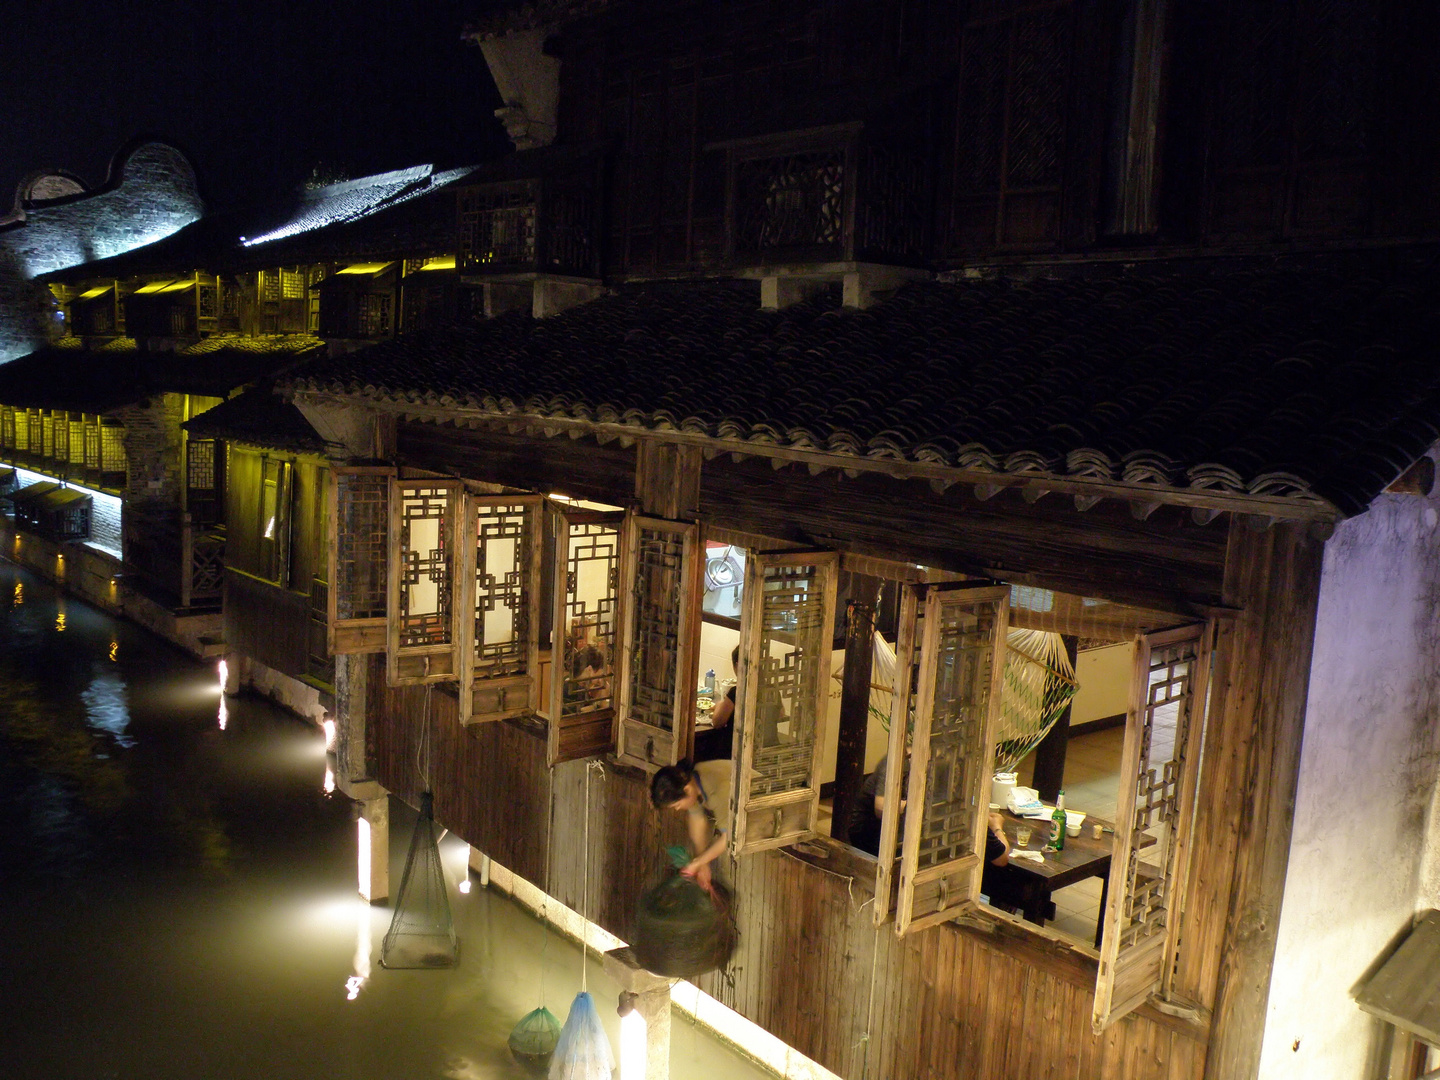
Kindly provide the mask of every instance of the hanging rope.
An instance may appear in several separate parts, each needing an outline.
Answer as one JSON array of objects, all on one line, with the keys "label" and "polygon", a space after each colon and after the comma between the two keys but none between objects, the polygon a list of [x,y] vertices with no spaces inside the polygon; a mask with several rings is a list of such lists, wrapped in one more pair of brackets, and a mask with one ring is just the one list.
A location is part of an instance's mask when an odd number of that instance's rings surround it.
[{"label": "hanging rope", "polygon": [[584,822],[583,830],[584,838],[584,865],[581,904],[582,926],[581,971],[581,993],[587,992],[588,950],[588,911],[590,852],[589,830],[590,814],[590,768],[588,762],[585,769]]},{"label": "hanging rope", "polygon": [[545,839],[544,879],[542,883],[542,903],[541,918],[544,929],[544,935],[540,957],[540,993],[542,1006],[546,1003],[545,990],[545,960],[551,933],[548,917],[548,901],[550,897],[551,841],[553,830],[554,806],[554,765],[548,767],[547,792],[547,821]]},{"label": "hanging rope", "polygon": [[416,766],[422,791],[431,791],[429,772],[431,762],[430,729],[431,701],[433,686],[428,683],[425,688],[422,711],[422,722],[416,745]]}]

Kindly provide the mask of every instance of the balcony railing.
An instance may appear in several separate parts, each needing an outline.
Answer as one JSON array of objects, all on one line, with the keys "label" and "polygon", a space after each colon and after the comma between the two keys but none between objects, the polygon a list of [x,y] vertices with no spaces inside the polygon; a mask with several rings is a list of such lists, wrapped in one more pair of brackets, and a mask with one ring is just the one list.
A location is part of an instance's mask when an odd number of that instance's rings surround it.
[{"label": "balcony railing", "polygon": [[927,174],[920,156],[880,140],[867,139],[860,124],[851,124],[731,142],[720,147],[728,150],[727,255],[731,262],[742,265],[861,261],[910,266],[922,266],[927,259],[930,215]]}]

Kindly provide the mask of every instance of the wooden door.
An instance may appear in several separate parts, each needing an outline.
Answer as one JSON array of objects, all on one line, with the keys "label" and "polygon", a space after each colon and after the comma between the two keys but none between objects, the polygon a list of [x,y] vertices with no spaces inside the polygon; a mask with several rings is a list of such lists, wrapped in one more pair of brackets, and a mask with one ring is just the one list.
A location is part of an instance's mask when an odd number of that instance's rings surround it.
[{"label": "wooden door", "polygon": [[1177,945],[1178,916],[1184,891],[1203,728],[1212,635],[1208,624],[1197,624],[1139,636],[1120,776],[1115,838],[1092,1021],[1097,1033],[1163,989]]},{"label": "wooden door", "polygon": [[741,741],[736,767],[733,847],[737,854],[782,846],[814,837],[820,785],[820,749],[824,745],[839,557],[833,552],[801,551],[761,552],[748,556],[742,606],[738,708]]},{"label": "wooden door", "polygon": [[539,647],[542,496],[467,495],[463,498],[457,550],[460,599],[456,622],[461,665],[459,679],[459,716],[461,723],[497,720],[533,712],[539,706]]},{"label": "wooden door", "polygon": [[548,698],[548,759],[551,764],[607,753],[613,746],[618,687],[616,676],[623,591],[621,578],[624,514],[553,506],[555,546],[551,680]]},{"label": "wooden door", "polygon": [[672,764],[689,755],[693,740],[702,595],[703,546],[698,525],[633,515],[627,520],[624,565],[625,620],[620,659],[620,694],[616,752],[620,761],[649,769]]},{"label": "wooden door", "polygon": [[[892,754],[898,742],[900,751],[887,768],[886,818],[893,821],[900,803],[904,730],[908,718],[914,719],[896,914],[896,933],[902,935],[951,919],[974,903],[980,889],[996,731],[1000,709],[1009,607],[1008,585],[933,584],[910,587],[915,599],[907,606],[913,623],[909,641],[920,657],[903,664],[897,655],[895,709],[891,720]],[[886,865],[886,848],[881,848],[882,873]]]},{"label": "wooden door", "polygon": [[331,654],[375,653],[385,651],[387,641],[390,484],[396,474],[392,467],[331,467],[327,496],[330,524],[328,540],[328,644]]}]

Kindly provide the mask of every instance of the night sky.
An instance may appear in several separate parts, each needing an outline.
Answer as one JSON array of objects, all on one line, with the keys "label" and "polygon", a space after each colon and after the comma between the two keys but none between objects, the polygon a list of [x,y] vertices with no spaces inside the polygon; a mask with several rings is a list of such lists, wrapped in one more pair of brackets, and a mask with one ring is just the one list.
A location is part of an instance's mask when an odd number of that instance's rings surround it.
[{"label": "night sky", "polygon": [[478,47],[459,38],[474,0],[348,0],[342,3],[290,0],[35,0],[6,4],[0,54],[0,216],[8,211],[19,179],[38,169],[60,168],[99,185],[117,148],[140,133],[180,146],[196,164],[204,197],[212,207],[239,204],[300,183],[318,166],[349,177],[416,164],[457,165],[485,160],[510,148],[492,110],[500,103]]}]

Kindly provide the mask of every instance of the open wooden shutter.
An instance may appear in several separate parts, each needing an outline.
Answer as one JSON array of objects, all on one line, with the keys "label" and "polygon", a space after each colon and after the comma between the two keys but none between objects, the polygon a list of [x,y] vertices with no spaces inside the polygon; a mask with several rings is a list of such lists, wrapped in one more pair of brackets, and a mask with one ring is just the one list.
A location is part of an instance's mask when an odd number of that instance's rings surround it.
[{"label": "open wooden shutter", "polygon": [[820,784],[820,756],[827,714],[839,556],[832,552],[801,551],[759,552],[748,556],[742,606],[738,710],[741,733],[735,788],[736,810],[732,843],[737,854],[796,843],[814,836]]},{"label": "open wooden shutter", "polygon": [[1177,925],[1188,865],[1187,850],[1193,816],[1210,660],[1209,625],[1198,624],[1140,636],[1121,766],[1115,837],[1092,1020],[1097,1033],[1164,989],[1177,943]]},{"label": "open wooden shutter", "polygon": [[387,650],[389,511],[390,485],[397,472],[393,468],[332,466],[328,497],[330,522],[329,537],[328,647],[332,654],[377,653]]},{"label": "open wooden shutter", "polygon": [[392,480],[390,507],[389,613],[387,651],[387,676],[391,685],[427,683],[457,679],[459,668],[455,611],[459,595],[456,551],[457,519],[460,507],[461,488],[458,480]]},{"label": "open wooden shutter", "polygon": [[579,510],[566,507],[555,510],[555,575],[551,681],[548,704],[548,758],[550,765],[605,753],[613,747],[618,686],[616,677],[622,597],[621,568],[624,513]]},{"label": "open wooden shutter", "polygon": [[[913,932],[953,918],[974,902],[979,892],[987,827],[989,782],[993,768],[995,732],[999,714],[1010,587],[957,584],[924,585],[923,624],[912,638],[920,654],[914,682],[913,736],[896,918],[896,934]],[[894,818],[900,792],[895,780],[903,771],[903,753],[887,765],[886,819]],[[898,727],[902,741],[905,711],[892,715],[892,747]],[[897,683],[905,677],[897,655]]]},{"label": "open wooden shutter", "polygon": [[693,740],[702,591],[701,574],[703,549],[698,525],[633,515],[627,522],[624,571],[626,607],[620,662],[620,698],[616,753],[620,761],[650,769],[672,764],[689,755]]},{"label": "open wooden shutter", "polygon": [[459,602],[456,623],[461,664],[459,678],[459,716],[461,723],[504,719],[535,711],[539,704],[540,563],[543,500],[541,496],[467,495],[462,498],[458,548]]},{"label": "open wooden shutter", "polygon": [[893,918],[896,910],[901,867],[898,856],[901,815],[889,811],[900,806],[905,794],[908,754],[908,738],[917,695],[918,665],[921,654],[918,639],[923,637],[924,608],[921,602],[924,585],[910,585],[901,588],[895,667],[893,675],[885,789],[882,793],[887,811],[882,817],[875,893],[874,920],[878,927]]}]

